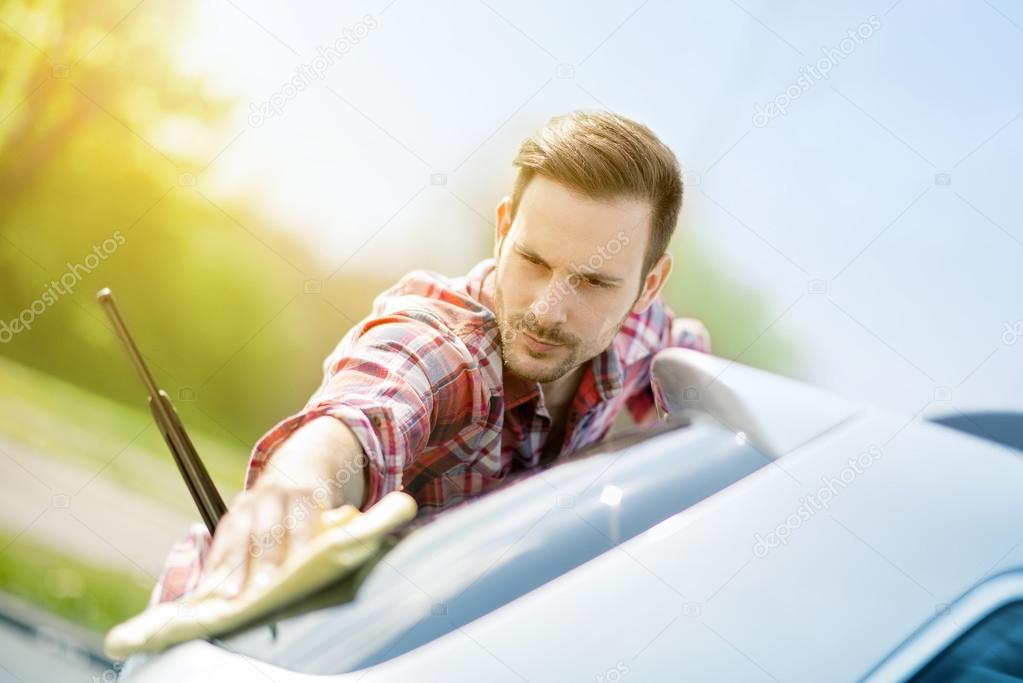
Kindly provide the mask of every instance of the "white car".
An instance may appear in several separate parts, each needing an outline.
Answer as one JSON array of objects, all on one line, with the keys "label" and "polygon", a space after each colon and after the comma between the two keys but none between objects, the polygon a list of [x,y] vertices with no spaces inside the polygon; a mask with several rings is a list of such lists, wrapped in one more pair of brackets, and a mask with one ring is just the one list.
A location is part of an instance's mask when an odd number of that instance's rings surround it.
[{"label": "white car", "polygon": [[880,681],[1023,681],[1023,453],[1019,449],[1023,416],[955,416],[945,425],[905,417],[830,395],[797,382],[694,351],[670,348],[655,359],[655,380],[673,419],[557,460],[544,470],[521,474],[498,490],[409,525],[355,576],[278,614],[228,636],[180,645],[162,654],[129,658],[122,679],[142,683],[173,681],[487,681]]}]

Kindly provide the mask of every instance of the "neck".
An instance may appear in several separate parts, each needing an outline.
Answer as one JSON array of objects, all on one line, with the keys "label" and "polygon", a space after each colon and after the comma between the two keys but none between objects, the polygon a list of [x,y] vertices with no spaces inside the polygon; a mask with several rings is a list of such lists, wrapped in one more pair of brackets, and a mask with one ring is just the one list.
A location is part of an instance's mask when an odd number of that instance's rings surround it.
[{"label": "neck", "polygon": [[547,405],[562,405],[571,400],[578,389],[581,379],[586,367],[586,363],[583,363],[557,380],[540,385],[544,396],[544,400]]}]

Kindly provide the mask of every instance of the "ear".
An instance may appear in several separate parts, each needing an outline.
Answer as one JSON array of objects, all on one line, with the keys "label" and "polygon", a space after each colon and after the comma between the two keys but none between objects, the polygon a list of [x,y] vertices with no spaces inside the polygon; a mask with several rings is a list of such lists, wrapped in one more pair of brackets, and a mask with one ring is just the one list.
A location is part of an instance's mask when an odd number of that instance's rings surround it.
[{"label": "ear", "polygon": [[511,227],[511,198],[505,195],[499,203],[496,208],[495,232],[494,249],[494,258],[498,260],[501,246]]},{"label": "ear", "polygon": [[643,313],[652,303],[661,291],[671,271],[673,262],[670,252],[665,252],[658,260],[644,278],[642,291],[631,309],[635,313]]}]

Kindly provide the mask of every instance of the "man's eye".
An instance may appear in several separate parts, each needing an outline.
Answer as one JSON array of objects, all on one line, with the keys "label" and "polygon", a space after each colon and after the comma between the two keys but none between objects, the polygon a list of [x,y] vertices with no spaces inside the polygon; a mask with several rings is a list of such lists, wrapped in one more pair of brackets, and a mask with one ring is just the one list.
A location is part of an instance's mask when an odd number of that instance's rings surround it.
[{"label": "man's eye", "polygon": [[593,286],[607,289],[612,287],[612,285],[606,281],[590,278],[586,279],[587,284]]}]

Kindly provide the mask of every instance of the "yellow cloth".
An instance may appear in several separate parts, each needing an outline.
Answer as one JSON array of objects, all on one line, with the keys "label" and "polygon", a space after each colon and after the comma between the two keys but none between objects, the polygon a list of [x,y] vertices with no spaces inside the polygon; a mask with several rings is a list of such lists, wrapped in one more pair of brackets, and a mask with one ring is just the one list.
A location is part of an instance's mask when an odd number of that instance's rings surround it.
[{"label": "yellow cloth", "polygon": [[264,615],[337,580],[355,570],[375,552],[386,534],[415,517],[417,508],[414,498],[402,492],[396,491],[387,494],[364,513],[350,504],[321,513],[317,534],[284,562],[264,586],[247,585],[244,593],[232,599],[209,595],[190,595],[177,602],[161,603],[114,627],[105,638],[104,649],[111,658],[122,659],[136,652],[159,651],[188,640],[222,634],[255,618]]}]

